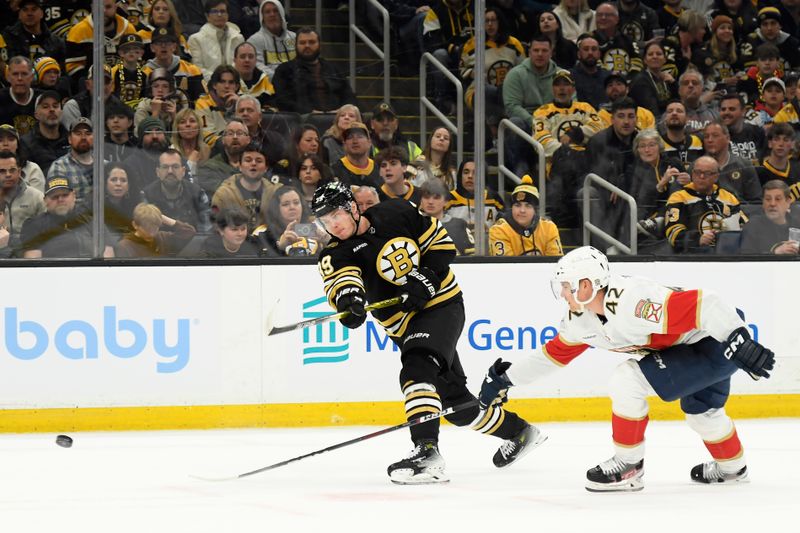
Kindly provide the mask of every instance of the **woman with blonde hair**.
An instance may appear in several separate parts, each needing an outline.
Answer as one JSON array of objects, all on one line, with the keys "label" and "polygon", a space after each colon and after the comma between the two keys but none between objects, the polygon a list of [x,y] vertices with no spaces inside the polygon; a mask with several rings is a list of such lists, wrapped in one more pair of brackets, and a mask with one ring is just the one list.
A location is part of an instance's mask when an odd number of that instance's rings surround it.
[{"label": "woman with blonde hair", "polygon": [[189,57],[186,51],[187,42],[182,33],[183,30],[181,22],[172,0],[153,0],[147,19],[147,28],[137,32],[142,39],[145,50],[145,60],[149,59],[153,56],[149,45],[151,42],[153,32],[159,28],[166,28],[178,36],[180,51],[179,55],[183,58]]},{"label": "woman with blonde hair", "polygon": [[593,32],[596,28],[595,21],[595,12],[588,6],[588,0],[561,0],[560,4],[553,9],[553,13],[558,16],[561,26],[562,37],[574,43],[581,34]]},{"label": "woman with blonde hair", "polygon": [[171,139],[172,147],[177,150],[186,161],[191,174],[196,174],[198,165],[207,160],[210,155],[210,149],[207,143],[203,142],[201,136],[201,122],[197,113],[193,109],[187,108],[178,112],[175,117],[172,127]]},{"label": "woman with blonde hair", "polygon": [[344,131],[354,122],[363,122],[362,116],[358,107],[351,104],[345,104],[339,108],[336,112],[333,123],[329,129],[324,134],[322,140],[322,153],[323,159],[326,163],[330,164],[344,157],[343,138]]},{"label": "woman with blonde hair", "polygon": [[724,15],[716,15],[711,24],[712,36],[704,48],[705,55],[713,61],[708,78],[718,83],[723,83],[734,88],[738,81],[735,73],[744,69],[738,53],[738,48],[735,37],[734,21],[729,17]]}]

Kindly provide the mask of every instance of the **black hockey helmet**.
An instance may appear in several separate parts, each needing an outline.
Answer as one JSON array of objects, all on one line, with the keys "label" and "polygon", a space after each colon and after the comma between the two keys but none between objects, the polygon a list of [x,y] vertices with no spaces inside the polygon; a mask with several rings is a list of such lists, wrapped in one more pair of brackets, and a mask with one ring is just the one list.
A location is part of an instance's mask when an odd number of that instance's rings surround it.
[{"label": "black hockey helmet", "polygon": [[349,211],[351,207],[351,202],[356,202],[350,187],[338,181],[332,181],[316,189],[311,204],[311,211],[317,219],[339,208]]}]

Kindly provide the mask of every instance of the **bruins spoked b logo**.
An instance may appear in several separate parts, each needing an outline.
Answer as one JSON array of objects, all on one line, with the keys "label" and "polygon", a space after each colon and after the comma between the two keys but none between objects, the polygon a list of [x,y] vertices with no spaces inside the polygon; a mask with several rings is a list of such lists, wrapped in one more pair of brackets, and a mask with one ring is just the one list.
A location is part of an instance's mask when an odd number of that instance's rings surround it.
[{"label": "bruins spoked b logo", "polygon": [[403,285],[406,281],[406,275],[413,269],[419,266],[420,256],[420,252],[417,243],[408,238],[399,237],[388,241],[383,247],[377,257],[377,269],[381,277],[391,283],[397,285]]}]

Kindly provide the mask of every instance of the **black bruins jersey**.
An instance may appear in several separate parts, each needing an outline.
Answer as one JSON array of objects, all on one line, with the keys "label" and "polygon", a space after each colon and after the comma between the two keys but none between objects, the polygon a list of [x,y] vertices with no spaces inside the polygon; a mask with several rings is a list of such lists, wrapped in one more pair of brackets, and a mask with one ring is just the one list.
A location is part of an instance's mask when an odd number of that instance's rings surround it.
[{"label": "black bruins jersey", "polygon": [[[412,269],[422,265],[436,273],[442,281],[436,295],[427,303],[425,310],[462,300],[462,292],[449,265],[456,254],[456,247],[447,232],[438,220],[420,214],[414,206],[404,200],[392,199],[373,206],[362,215],[370,221],[371,226],[365,233],[342,241],[334,237],[321,253],[318,266],[328,301],[334,309],[336,297],[342,288],[355,286],[365,290],[368,302],[375,302],[399,296],[406,281],[406,276]],[[373,315],[391,337],[398,338],[403,336],[411,320],[418,312],[406,313],[394,307],[372,311]]]},{"label": "black bruins jersey", "polygon": [[719,231],[733,228],[748,220],[742,211],[738,200],[732,193],[715,185],[712,192],[707,195],[699,193],[694,189],[694,183],[689,183],[680,190],[671,194],[667,202],[666,211],[666,225],[665,230],[666,236],[671,245],[678,251],[696,251],[699,247],[699,238],[705,231],[714,230]]},{"label": "black bruins jersey", "polygon": [[800,166],[796,160],[790,160],[786,168],[781,170],[771,165],[766,157],[756,169],[760,182],[762,186],[769,181],[777,179],[786,183],[789,189],[792,199],[796,201],[800,200]]}]

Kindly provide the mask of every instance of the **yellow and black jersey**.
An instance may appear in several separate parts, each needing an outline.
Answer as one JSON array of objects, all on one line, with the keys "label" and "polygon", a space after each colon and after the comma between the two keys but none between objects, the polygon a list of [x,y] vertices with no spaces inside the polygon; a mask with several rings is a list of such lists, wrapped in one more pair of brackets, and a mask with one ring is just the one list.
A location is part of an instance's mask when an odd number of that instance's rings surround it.
[{"label": "yellow and black jersey", "polygon": [[201,121],[203,139],[209,146],[213,147],[220,138],[226,127],[227,123],[225,116],[225,112],[219,109],[210,95],[206,94],[195,101],[195,109]]},{"label": "yellow and black jersey", "polygon": [[[455,218],[459,218],[465,220],[470,228],[474,228],[474,209],[475,211],[474,197],[467,194],[461,187],[450,191],[450,198],[445,207],[446,213]],[[485,190],[484,195],[485,217],[485,228],[487,229],[493,225],[504,208],[504,205],[495,191]]]},{"label": "yellow and black jersey", "polygon": [[643,67],[643,63],[639,52],[637,43],[633,42],[620,32],[618,32],[610,39],[606,38],[601,32],[596,31],[591,34],[598,41],[601,55],[600,66],[606,70],[620,73],[632,79],[632,74],[641,71]]},{"label": "yellow and black jersey", "polygon": [[[363,214],[370,222],[370,229],[364,233],[342,241],[334,237],[321,253],[318,266],[328,301],[334,309],[337,295],[343,288],[355,286],[365,291],[369,302],[376,302],[402,295],[407,274],[413,269],[423,266],[435,272],[441,280],[437,293],[424,308],[429,309],[462,300],[462,293],[449,264],[456,255],[456,247],[447,232],[438,220],[422,215],[408,202],[392,199],[375,205]],[[405,313],[394,306],[371,312],[389,335],[394,338],[401,337],[405,332],[409,322],[418,312]]]},{"label": "yellow and black jersey", "polygon": [[65,39],[70,29],[87,16],[91,15],[92,7],[91,0],[74,0],[70,2],[65,2],[62,0],[45,0],[41,3],[44,15],[42,23],[47,25],[52,33],[62,39]]},{"label": "yellow and black jersey", "polygon": [[141,100],[145,95],[147,76],[141,67],[137,67],[136,70],[130,70],[124,67],[123,63],[119,63],[112,68],[112,78],[114,85],[114,94],[123,102],[127,105],[135,109]]},{"label": "yellow and black jersey", "polygon": [[[174,66],[167,70],[173,75],[175,82],[175,87],[186,95],[190,102],[194,102],[206,92],[205,84],[201,69],[189,61],[179,59]],[[147,78],[154,69],[151,62],[141,68]]]},{"label": "yellow and black jersey", "polygon": [[[643,107],[636,107],[636,129],[639,131],[650,128],[656,128],[656,121],[653,112]],[[604,129],[612,125],[610,109],[610,104],[605,105],[598,110],[598,115],[603,124],[602,128]]]},{"label": "yellow and black jersey", "polygon": [[385,183],[378,192],[381,201],[396,198],[409,202],[417,207],[420,205],[421,197],[421,191],[410,182],[406,180],[406,184],[408,188],[406,192],[403,196],[399,196],[393,193]]},{"label": "yellow and black jersey", "polygon": [[[90,14],[72,27],[67,35],[66,42],[66,51],[65,70],[69,76],[83,75],[83,71],[92,60],[92,53],[94,42],[92,18]],[[122,17],[116,14],[116,27],[110,32],[106,32],[105,39],[104,55],[106,64],[112,66],[120,62],[117,50],[118,45],[124,35],[135,33],[135,27]]]},{"label": "yellow and black jersey", "polygon": [[[525,60],[526,56],[523,46],[520,41],[513,36],[509,36],[508,41],[500,45],[490,40],[486,41],[484,58],[486,82],[490,85],[498,88],[502,86],[506,76],[510,70]],[[463,45],[460,61],[461,78],[467,80],[472,80],[465,93],[465,100],[468,106],[472,107],[475,89],[475,84],[473,79],[475,56],[475,40],[473,36]]]},{"label": "yellow and black jersey", "polygon": [[702,140],[696,134],[688,134],[685,138],[683,143],[673,143],[663,133],[661,137],[665,145],[663,156],[679,160],[685,164],[694,162],[698,158],[703,155],[704,151]]},{"label": "yellow and black jersey", "polygon": [[706,231],[736,230],[747,220],[735,195],[730,192],[715,185],[712,192],[707,195],[696,192],[693,182],[689,183],[680,190],[671,194],[667,202],[666,211],[666,224],[665,231],[667,239],[676,251],[683,252],[697,251],[701,248],[699,244],[699,238]]},{"label": "yellow and black jersey", "polygon": [[370,186],[379,191],[383,183],[378,167],[371,158],[364,168],[353,165],[346,155],[330,165],[332,173],[336,177],[343,183],[348,186]]},{"label": "yellow and black jersey", "polygon": [[794,99],[793,99],[774,115],[773,120],[774,123],[785,122],[790,124],[796,132],[800,131],[800,118],[798,115],[798,110]]},{"label": "yellow and black jersey", "polygon": [[586,141],[605,127],[595,109],[587,102],[573,101],[567,107],[555,102],[545,104],[536,109],[533,114],[532,128],[534,139],[542,145],[547,157],[551,157],[561,145],[560,139],[569,129],[580,128],[583,132]]},{"label": "yellow and black jersey", "polygon": [[756,168],[757,174],[762,185],[771,180],[777,179],[786,183],[789,188],[790,195],[794,201],[800,200],[800,164],[795,160],[790,160],[785,169],[779,169],[772,165],[766,157]]},{"label": "yellow and black jersey", "polygon": [[532,228],[520,228],[515,224],[502,218],[499,222],[489,229],[490,254],[494,256],[563,256],[563,251],[557,226],[548,219],[539,219]]},{"label": "yellow and black jersey", "polygon": [[258,77],[248,83],[243,80],[240,81],[240,94],[248,94],[258,99],[262,106],[262,107],[269,104],[275,94],[275,90],[268,76],[265,72],[256,69],[254,72]]},{"label": "yellow and black jersey", "polygon": [[4,63],[6,63],[8,59],[7,43],[5,41],[2,35],[0,35],[0,60]]}]

